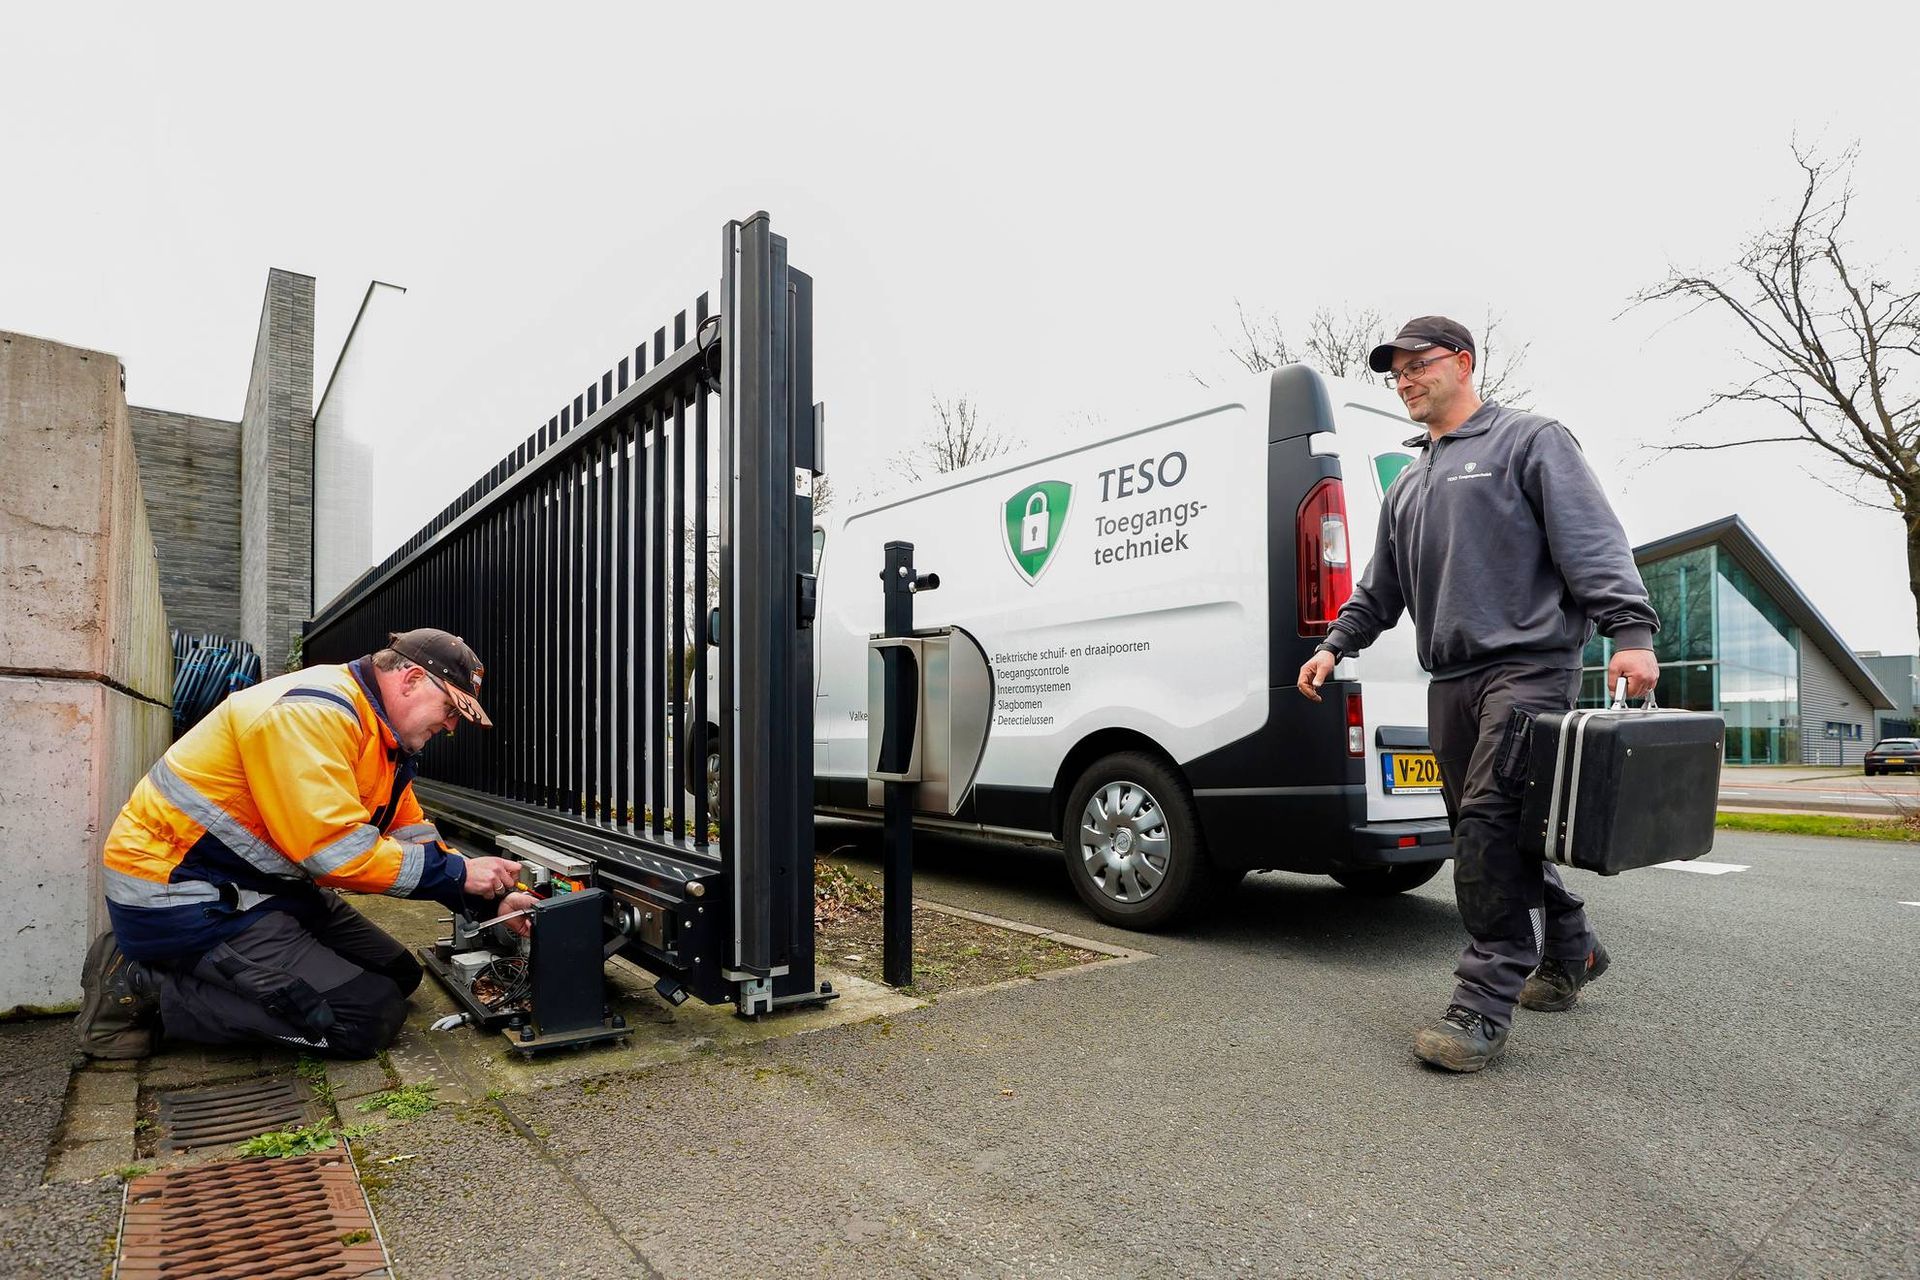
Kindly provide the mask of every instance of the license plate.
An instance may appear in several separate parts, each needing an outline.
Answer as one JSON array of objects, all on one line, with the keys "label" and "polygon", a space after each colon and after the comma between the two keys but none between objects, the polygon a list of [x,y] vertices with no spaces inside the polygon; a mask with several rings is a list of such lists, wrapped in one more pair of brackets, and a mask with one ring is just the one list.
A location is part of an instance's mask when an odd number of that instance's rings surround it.
[{"label": "license plate", "polygon": [[1907,763],[1906,759],[1901,757],[1892,757],[1883,761],[1884,764],[1893,765]]},{"label": "license plate", "polygon": [[1388,793],[1429,793],[1441,790],[1441,780],[1435,756],[1428,752],[1382,752],[1381,757],[1384,790]]}]

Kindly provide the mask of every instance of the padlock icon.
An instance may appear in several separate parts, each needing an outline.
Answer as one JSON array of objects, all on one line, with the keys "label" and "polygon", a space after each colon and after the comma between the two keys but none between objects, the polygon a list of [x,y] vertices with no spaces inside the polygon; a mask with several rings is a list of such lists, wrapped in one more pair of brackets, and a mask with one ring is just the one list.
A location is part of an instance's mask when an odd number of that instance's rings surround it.
[{"label": "padlock icon", "polygon": [[1023,554],[1044,551],[1048,543],[1050,513],[1045,491],[1037,490],[1028,497],[1022,528],[1021,550]]}]

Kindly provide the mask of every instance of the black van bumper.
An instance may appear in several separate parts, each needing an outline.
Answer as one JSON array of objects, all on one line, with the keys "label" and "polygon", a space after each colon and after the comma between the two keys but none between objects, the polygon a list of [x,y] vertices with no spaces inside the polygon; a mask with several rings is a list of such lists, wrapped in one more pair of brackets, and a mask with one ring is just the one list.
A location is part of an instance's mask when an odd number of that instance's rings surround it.
[{"label": "black van bumper", "polygon": [[1351,828],[1351,847],[1358,865],[1387,865],[1433,861],[1453,856],[1452,833],[1445,818],[1434,818],[1364,824]]},{"label": "black van bumper", "polygon": [[1223,867],[1282,870],[1321,875],[1332,871],[1441,860],[1453,856],[1452,836],[1445,817],[1369,823],[1366,819],[1366,788],[1362,783],[1319,787],[1195,789],[1194,798],[1211,859]]}]

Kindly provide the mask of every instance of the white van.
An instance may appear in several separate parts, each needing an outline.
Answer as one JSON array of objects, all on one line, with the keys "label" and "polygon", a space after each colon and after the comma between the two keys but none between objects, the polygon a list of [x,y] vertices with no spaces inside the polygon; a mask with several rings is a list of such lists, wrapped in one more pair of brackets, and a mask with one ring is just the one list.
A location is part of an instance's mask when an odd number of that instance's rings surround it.
[{"label": "white van", "polygon": [[919,491],[850,510],[825,530],[817,561],[815,805],[825,815],[877,818],[868,802],[867,639],[882,630],[884,543],[911,541],[918,569],[939,573],[941,588],[916,600],[916,627],[962,626],[979,641],[994,667],[995,711],[973,791],[954,818],[916,818],[924,826],[1062,845],[1072,884],[1100,919],[1129,928],[1156,928],[1192,911],[1255,868],[1324,873],[1362,893],[1395,893],[1426,882],[1452,850],[1426,725],[1426,684],[1406,621],[1336,668],[1317,705],[1296,692],[1295,677],[1371,555],[1383,489],[1415,453],[1402,442],[1419,431],[1385,389],[1331,379],[1297,364],[1196,399],[1192,413],[1065,449],[1038,449],[941,476]]}]

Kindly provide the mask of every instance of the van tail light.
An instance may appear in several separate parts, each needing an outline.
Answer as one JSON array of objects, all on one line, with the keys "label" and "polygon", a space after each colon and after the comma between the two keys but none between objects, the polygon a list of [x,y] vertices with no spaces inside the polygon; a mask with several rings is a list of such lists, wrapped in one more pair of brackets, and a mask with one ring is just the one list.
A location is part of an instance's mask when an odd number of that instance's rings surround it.
[{"label": "van tail light", "polygon": [[1347,693],[1346,700],[1347,747],[1349,756],[1358,758],[1365,755],[1364,723],[1362,699],[1361,693],[1357,691]]},{"label": "van tail light", "polygon": [[1317,483],[1302,502],[1297,517],[1297,570],[1299,633],[1304,636],[1326,636],[1333,619],[1353,591],[1342,480],[1329,477]]}]

